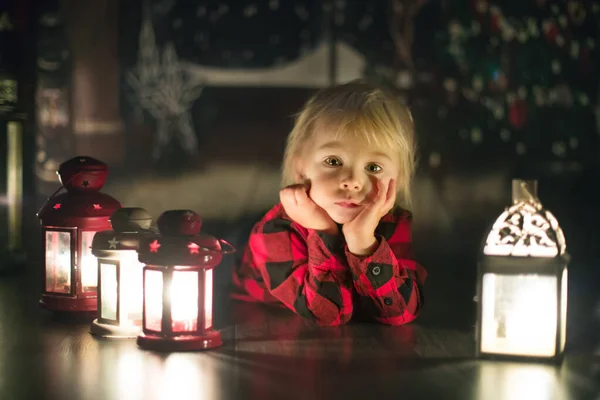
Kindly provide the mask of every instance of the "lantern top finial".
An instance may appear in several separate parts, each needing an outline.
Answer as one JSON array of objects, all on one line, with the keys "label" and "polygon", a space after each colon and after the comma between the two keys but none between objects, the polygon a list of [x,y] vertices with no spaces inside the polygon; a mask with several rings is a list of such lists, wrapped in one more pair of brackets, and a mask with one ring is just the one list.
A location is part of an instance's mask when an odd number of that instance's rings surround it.
[{"label": "lantern top finial", "polygon": [[143,208],[134,207],[132,208],[120,208],[111,214],[110,221],[113,230],[106,230],[95,233],[92,245],[92,253],[97,257],[112,257],[117,255],[120,251],[125,250],[129,251],[138,249],[141,238],[152,236],[153,232],[149,230],[152,220],[152,216]]},{"label": "lantern top finial", "polygon": [[536,180],[513,179],[512,184],[512,196],[513,204],[522,203],[539,203],[539,200],[537,196],[537,190],[538,184]]},{"label": "lantern top finial", "polygon": [[157,227],[162,235],[173,236],[194,236],[199,234],[202,226],[202,219],[198,214],[191,210],[169,210],[162,213],[157,220]]},{"label": "lantern top finial", "polygon": [[110,218],[111,226],[115,232],[137,232],[150,229],[152,221],[152,217],[148,211],[143,208],[137,207],[124,207],[114,212]]},{"label": "lantern top finial", "polygon": [[103,162],[88,156],[77,156],[62,163],[57,172],[60,181],[67,191],[87,192],[94,191],[99,191],[105,183],[108,175],[108,166]]}]

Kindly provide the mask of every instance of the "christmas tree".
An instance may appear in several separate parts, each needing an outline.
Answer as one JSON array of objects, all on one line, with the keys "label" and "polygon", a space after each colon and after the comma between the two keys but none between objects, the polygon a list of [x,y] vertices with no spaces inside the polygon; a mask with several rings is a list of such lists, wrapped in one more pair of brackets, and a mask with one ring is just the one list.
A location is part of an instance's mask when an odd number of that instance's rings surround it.
[{"label": "christmas tree", "polygon": [[428,132],[435,137],[428,142],[428,158],[434,166],[444,159],[468,156],[472,159],[504,159],[509,162],[517,160],[522,165],[560,161],[560,165],[578,165],[595,163],[598,157],[595,111],[598,87],[596,43],[600,5],[581,1],[527,1],[497,3],[485,0],[473,0],[469,2],[452,2],[452,6],[443,10],[445,29],[439,29],[434,38],[435,59],[428,61],[433,71],[436,96],[413,98],[417,121],[424,121],[435,133]]}]

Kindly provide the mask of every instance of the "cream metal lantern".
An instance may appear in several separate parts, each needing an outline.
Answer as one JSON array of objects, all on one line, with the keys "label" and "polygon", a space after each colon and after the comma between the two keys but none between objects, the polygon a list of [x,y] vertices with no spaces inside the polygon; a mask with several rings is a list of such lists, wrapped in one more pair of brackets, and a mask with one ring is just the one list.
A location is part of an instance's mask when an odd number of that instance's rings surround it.
[{"label": "cream metal lantern", "polygon": [[513,205],[505,210],[496,220],[486,238],[478,270],[478,295],[477,353],[481,356],[502,356],[560,360],[565,347],[567,304],[567,267],[569,258],[563,233],[555,217],[544,208],[537,197],[537,181],[514,180],[512,184]]}]

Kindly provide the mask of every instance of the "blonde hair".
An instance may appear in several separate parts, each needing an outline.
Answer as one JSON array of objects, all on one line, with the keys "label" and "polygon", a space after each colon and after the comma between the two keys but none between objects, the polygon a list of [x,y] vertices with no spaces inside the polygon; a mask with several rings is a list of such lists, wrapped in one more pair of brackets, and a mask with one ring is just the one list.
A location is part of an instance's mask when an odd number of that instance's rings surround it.
[{"label": "blonde hair", "polygon": [[320,89],[316,94],[309,99],[301,111],[296,117],[295,124],[287,139],[282,166],[281,185],[285,186],[296,183],[295,163],[300,156],[305,144],[310,140],[318,125],[325,125],[336,132],[336,137],[350,138],[354,140],[363,140],[369,145],[395,149],[399,163],[399,175],[397,179],[397,197],[396,204],[408,209],[411,204],[411,184],[416,166],[416,144],[414,136],[414,124],[410,111],[391,94],[384,89],[361,80]]}]

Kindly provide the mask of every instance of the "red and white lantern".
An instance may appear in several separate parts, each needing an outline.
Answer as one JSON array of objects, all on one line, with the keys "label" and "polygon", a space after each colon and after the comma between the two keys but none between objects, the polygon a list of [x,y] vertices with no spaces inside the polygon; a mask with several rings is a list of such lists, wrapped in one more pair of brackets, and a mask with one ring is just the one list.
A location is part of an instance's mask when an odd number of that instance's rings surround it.
[{"label": "red and white lantern", "polygon": [[[88,156],[79,156],[71,159],[61,164],[57,172],[62,186],[46,202],[38,214],[42,227],[42,242],[44,259],[43,290],[40,303],[45,308],[56,311],[70,311],[95,312],[97,308],[97,281],[98,277],[97,262],[91,251],[92,240],[97,231],[111,229],[109,218],[117,209],[121,208],[121,204],[112,197],[99,191],[103,186],[108,175],[108,166],[104,163]],[[67,192],[57,194],[63,187]]]},{"label": "red and white lantern", "polygon": [[140,347],[157,350],[171,351],[208,349],[223,345],[219,331],[213,329],[213,269],[220,264],[223,254],[229,254],[235,251],[234,247],[225,241],[200,233],[202,221],[199,215],[189,210],[171,210],[164,213],[158,218],[157,223],[160,234],[141,240],[138,251],[140,262],[145,263],[144,274],[143,332],[136,341]]}]

